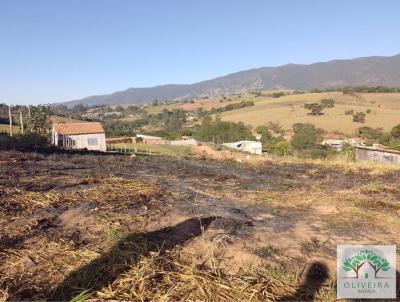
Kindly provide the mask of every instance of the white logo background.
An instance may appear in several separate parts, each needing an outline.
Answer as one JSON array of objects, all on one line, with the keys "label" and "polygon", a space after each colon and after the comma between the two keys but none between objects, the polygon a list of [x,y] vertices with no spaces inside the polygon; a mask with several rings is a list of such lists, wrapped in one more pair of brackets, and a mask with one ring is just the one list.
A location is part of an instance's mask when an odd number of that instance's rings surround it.
[{"label": "white logo background", "polygon": [[[396,245],[337,245],[337,298],[362,298],[366,299],[389,298],[396,298]],[[375,270],[367,261],[358,269],[358,279],[354,270],[346,271],[344,268],[344,263],[346,259],[351,258],[360,252],[368,250],[385,259],[389,262],[389,268],[387,271],[379,270],[375,279]]]}]

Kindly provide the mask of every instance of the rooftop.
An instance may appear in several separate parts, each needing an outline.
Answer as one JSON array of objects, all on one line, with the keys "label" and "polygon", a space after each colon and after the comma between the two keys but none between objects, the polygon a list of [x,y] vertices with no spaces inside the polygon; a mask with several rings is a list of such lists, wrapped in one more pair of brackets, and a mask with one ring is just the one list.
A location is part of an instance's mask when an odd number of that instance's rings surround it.
[{"label": "rooftop", "polygon": [[69,135],[90,134],[100,133],[104,133],[104,130],[102,126],[99,122],[83,122],[79,123],[71,123],[57,124],[53,124],[53,127],[54,131],[60,134]]}]

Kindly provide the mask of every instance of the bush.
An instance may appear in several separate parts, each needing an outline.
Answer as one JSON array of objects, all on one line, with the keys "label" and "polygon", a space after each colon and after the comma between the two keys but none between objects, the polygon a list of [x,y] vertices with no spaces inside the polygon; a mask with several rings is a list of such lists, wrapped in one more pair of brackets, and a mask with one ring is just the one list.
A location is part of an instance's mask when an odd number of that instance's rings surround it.
[{"label": "bush", "polygon": [[345,111],[345,115],[353,115],[354,114],[354,110],[352,109],[348,110]]},{"label": "bush", "polygon": [[21,134],[11,137],[7,135],[1,134],[0,135],[0,149],[32,149],[41,147],[46,146],[48,142],[47,138],[41,135],[34,133],[30,133],[22,135],[23,134]]},{"label": "bush", "polygon": [[275,92],[270,95],[274,98],[279,98],[279,97],[287,95],[287,93],[283,92]]},{"label": "bush", "polygon": [[366,115],[364,112],[358,112],[354,114],[353,115],[353,122],[361,123],[365,123],[365,119]]},{"label": "bush", "polygon": [[325,107],[321,104],[317,103],[308,103],[304,104],[304,106],[305,109],[311,111],[307,114],[315,116],[322,115],[323,115],[323,111]]},{"label": "bush", "polygon": [[303,124],[301,123],[297,123],[293,125],[294,134],[291,140],[291,144],[294,149],[299,151],[307,149],[312,149],[316,147],[321,139],[321,137],[324,132],[322,129],[317,128],[313,125],[308,123]]},{"label": "bush", "polygon": [[333,108],[335,105],[335,100],[331,99],[322,99],[321,101],[321,105],[325,107],[326,108]]},{"label": "bush", "polygon": [[392,137],[396,139],[400,139],[400,124],[392,128],[391,133],[390,133]]},{"label": "bush", "polygon": [[288,142],[284,140],[279,140],[281,141],[276,142],[273,146],[271,150],[271,153],[282,156],[288,154],[290,145],[289,144]]},{"label": "bush", "polygon": [[254,138],[249,127],[245,125],[241,122],[237,123],[223,121],[218,117],[213,120],[209,117],[203,119],[201,124],[194,132],[194,136],[197,140],[204,141],[213,141],[217,143],[223,143],[236,141],[241,140],[253,140]]}]

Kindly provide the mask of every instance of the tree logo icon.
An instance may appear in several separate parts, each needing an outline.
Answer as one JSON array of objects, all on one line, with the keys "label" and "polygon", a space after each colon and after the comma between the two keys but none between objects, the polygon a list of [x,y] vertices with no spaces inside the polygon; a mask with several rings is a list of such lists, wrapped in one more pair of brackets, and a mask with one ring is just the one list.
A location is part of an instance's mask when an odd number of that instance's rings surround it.
[{"label": "tree logo icon", "polygon": [[392,299],[396,298],[396,245],[337,245],[337,298],[340,299],[382,299]]},{"label": "tree logo icon", "polygon": [[390,266],[389,262],[371,250],[363,250],[356,254],[352,257],[345,260],[343,264],[343,268],[345,271],[349,271],[353,270],[355,274],[354,278],[358,278],[360,269],[363,265],[368,263],[373,269],[375,274],[374,278],[379,278],[378,275],[379,271],[383,271],[385,272],[389,270]]}]

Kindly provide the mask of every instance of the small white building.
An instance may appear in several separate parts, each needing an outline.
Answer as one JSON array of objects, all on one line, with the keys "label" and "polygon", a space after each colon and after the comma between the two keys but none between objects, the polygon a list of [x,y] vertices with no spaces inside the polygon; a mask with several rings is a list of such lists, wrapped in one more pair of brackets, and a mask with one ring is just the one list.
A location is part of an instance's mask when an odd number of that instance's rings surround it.
[{"label": "small white building", "polygon": [[106,145],[105,134],[104,130],[102,126],[99,122],[80,122],[78,123],[73,123],[53,124],[52,129],[52,144],[61,148],[74,149],[83,149],[101,151],[106,151]]},{"label": "small white building", "polygon": [[166,144],[167,142],[164,138],[150,135],[138,134],[136,134],[136,140],[137,144],[139,142],[146,144]]},{"label": "small white building", "polygon": [[252,154],[256,154],[261,155],[262,153],[262,143],[257,141],[240,141],[236,142],[226,143],[222,144],[222,145],[229,148],[240,150],[246,152],[248,152]]},{"label": "small white building", "polygon": [[346,141],[344,140],[330,139],[326,139],[328,140],[323,140],[321,143],[321,145],[327,145],[337,150],[338,151],[342,151],[344,146],[346,143]]},{"label": "small white building", "polygon": [[171,146],[172,145],[187,146],[197,146],[198,144],[197,140],[196,140],[192,138],[189,138],[187,139],[174,140],[170,141]]}]

